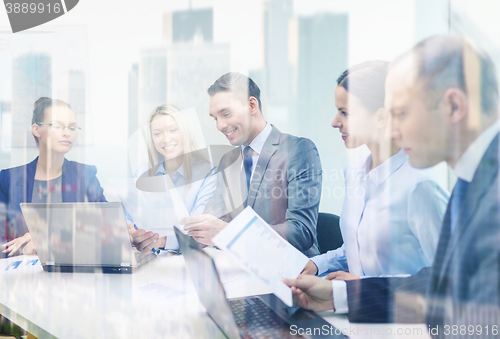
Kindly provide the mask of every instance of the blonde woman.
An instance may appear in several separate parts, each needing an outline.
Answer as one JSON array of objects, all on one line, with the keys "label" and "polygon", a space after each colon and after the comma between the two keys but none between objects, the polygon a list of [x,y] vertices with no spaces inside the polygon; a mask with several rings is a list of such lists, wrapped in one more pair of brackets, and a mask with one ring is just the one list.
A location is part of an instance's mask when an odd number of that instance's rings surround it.
[{"label": "blonde woman", "polygon": [[[183,200],[186,207],[191,216],[202,214],[206,204],[213,195],[216,185],[215,169],[201,152],[191,129],[183,113],[174,106],[166,104],[156,107],[151,113],[148,119],[147,126],[148,154],[148,168],[140,169],[136,173],[136,177],[169,175]],[[159,238],[158,234],[139,229],[130,222],[129,226],[133,241],[137,249],[144,253],[150,252],[159,249],[178,249],[178,244],[175,237],[163,237]]]}]

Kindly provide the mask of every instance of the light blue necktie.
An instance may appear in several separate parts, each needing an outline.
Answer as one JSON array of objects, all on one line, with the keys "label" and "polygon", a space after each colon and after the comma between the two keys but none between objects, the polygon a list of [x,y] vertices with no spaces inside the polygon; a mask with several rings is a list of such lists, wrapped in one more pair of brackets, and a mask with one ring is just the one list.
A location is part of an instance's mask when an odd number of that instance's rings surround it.
[{"label": "light blue necktie", "polygon": [[469,183],[462,179],[458,178],[458,179],[452,193],[451,200],[450,221],[451,233],[453,233],[456,227],[456,223],[457,223],[461,208],[463,206],[467,189]]}]

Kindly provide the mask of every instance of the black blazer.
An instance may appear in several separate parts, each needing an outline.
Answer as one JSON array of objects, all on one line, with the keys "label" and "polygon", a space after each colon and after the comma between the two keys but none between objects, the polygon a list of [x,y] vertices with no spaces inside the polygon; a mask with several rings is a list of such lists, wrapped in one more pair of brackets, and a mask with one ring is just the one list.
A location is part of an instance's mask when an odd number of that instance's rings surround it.
[{"label": "black blazer", "polygon": [[[31,162],[31,163],[13,168],[5,169],[0,172],[0,202],[5,205],[7,212],[6,227],[0,227],[0,239],[9,240],[24,235],[28,230],[21,213],[20,204],[24,202],[29,203],[32,201],[32,195],[37,162],[38,157]],[[97,170],[95,166],[87,165],[65,159],[63,164],[62,173],[62,198],[63,202],[106,202],[103,191],[96,176]]]}]

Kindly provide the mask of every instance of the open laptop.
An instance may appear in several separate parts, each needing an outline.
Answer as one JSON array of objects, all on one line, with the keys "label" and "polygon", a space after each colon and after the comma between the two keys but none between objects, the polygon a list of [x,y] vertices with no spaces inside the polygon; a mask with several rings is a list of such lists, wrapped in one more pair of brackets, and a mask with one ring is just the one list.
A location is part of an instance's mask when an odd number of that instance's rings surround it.
[{"label": "open laptop", "polygon": [[127,224],[121,203],[107,202],[97,203],[21,203],[20,206],[38,256],[44,270],[50,272],[132,273],[143,265],[156,257],[156,253],[146,254],[140,254],[132,245]]},{"label": "open laptop", "polygon": [[[338,331],[330,324],[314,312],[294,307],[289,307],[273,294],[269,294],[228,300],[226,296],[215,265],[212,258],[202,250],[202,246],[193,239],[175,228],[175,232],[179,242],[181,251],[185,258],[187,268],[201,302],[207,310],[208,314],[228,338],[326,338],[330,337],[341,338],[347,338]],[[296,334],[299,333],[306,333],[302,336]],[[313,335],[305,335],[310,332]]]}]

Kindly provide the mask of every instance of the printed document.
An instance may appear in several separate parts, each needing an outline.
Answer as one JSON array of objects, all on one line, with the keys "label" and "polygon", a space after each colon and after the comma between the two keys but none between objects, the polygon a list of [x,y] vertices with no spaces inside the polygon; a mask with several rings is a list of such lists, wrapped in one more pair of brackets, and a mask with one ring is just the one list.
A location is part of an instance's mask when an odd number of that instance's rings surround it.
[{"label": "printed document", "polygon": [[248,271],[266,284],[276,296],[289,306],[293,306],[292,290],[282,282],[284,278],[295,279],[303,270],[309,259],[283,238],[256,213],[251,207],[247,207],[220,232],[211,241],[222,249],[226,251]]}]

